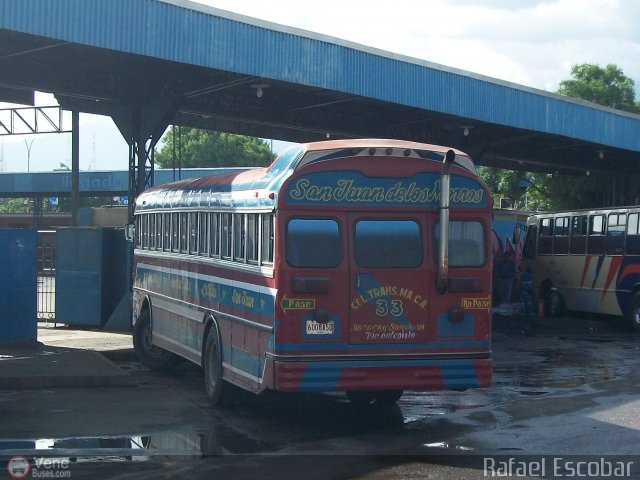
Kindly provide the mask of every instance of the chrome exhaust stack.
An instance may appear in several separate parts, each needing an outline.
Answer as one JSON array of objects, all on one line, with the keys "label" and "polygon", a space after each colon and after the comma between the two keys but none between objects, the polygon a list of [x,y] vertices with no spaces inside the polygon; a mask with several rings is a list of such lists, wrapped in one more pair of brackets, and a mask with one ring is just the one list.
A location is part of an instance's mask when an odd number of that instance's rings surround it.
[{"label": "chrome exhaust stack", "polygon": [[440,230],[438,261],[438,269],[436,283],[436,289],[438,293],[442,294],[446,292],[448,281],[448,259],[449,253],[448,249],[449,237],[449,220],[450,198],[450,171],[455,158],[455,153],[452,149],[446,152],[441,170],[440,187],[440,204],[439,208]]}]

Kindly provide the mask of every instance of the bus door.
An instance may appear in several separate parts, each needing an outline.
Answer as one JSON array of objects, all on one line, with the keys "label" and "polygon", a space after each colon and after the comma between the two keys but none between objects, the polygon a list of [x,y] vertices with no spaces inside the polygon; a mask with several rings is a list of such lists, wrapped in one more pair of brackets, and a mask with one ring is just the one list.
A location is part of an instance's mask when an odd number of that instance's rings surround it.
[{"label": "bus door", "polygon": [[279,341],[285,343],[309,342],[314,344],[329,343],[342,343],[346,341],[345,325],[348,309],[348,291],[347,228],[344,216],[340,214],[322,215],[294,214],[285,219],[286,244],[285,249],[285,266],[280,273],[280,282],[283,286],[280,303],[284,316],[284,323],[287,327],[279,333]]},{"label": "bus door", "polygon": [[411,343],[428,341],[429,292],[433,291],[435,278],[427,260],[426,244],[428,240],[426,217],[410,214],[363,214],[349,214],[350,234],[350,283],[349,338],[350,344]]}]

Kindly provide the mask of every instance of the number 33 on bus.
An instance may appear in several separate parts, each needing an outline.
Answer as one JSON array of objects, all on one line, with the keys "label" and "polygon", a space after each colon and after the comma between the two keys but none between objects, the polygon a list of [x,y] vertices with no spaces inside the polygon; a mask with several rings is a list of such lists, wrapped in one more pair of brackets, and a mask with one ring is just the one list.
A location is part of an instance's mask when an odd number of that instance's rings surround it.
[{"label": "number 33 on bus", "polygon": [[462,389],[489,386],[492,372],[491,331],[491,272],[490,243],[492,202],[486,185],[477,177],[472,161],[465,153],[439,146],[392,140],[339,140],[290,147],[267,168],[244,169],[157,186],[142,193],[136,200],[133,305],[134,346],[141,359],[152,368],[165,369],[182,357],[204,367],[206,391],[214,403],[231,402],[237,387],[256,393],[269,389],[280,391],[345,391],[352,401],[390,403],[397,401],[404,390]]}]

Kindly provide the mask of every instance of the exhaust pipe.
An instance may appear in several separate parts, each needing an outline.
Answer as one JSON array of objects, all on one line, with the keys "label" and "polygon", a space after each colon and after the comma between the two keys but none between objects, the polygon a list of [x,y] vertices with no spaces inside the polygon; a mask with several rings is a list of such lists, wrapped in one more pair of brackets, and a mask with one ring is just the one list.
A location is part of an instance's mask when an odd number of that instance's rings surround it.
[{"label": "exhaust pipe", "polygon": [[446,292],[448,281],[448,265],[449,221],[450,197],[450,175],[451,167],[455,158],[455,153],[452,149],[446,152],[441,170],[440,187],[440,204],[439,208],[440,230],[438,270],[436,284],[436,289],[438,293],[442,294]]}]

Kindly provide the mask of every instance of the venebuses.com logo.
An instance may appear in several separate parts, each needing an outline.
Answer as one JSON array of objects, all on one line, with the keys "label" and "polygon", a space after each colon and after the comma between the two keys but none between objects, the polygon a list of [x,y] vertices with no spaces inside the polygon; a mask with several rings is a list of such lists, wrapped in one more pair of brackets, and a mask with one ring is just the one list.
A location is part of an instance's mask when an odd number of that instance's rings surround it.
[{"label": "venebuses.com logo", "polygon": [[27,477],[30,473],[31,469],[28,459],[22,456],[13,456],[9,461],[7,465],[7,470],[9,474],[12,478],[18,479],[22,479]]},{"label": "venebuses.com logo", "polygon": [[30,474],[32,478],[71,478],[71,471],[69,470],[70,462],[67,458],[36,458],[32,465],[27,458],[23,456],[14,456],[7,462],[7,470],[11,478],[18,479],[28,478]]}]

